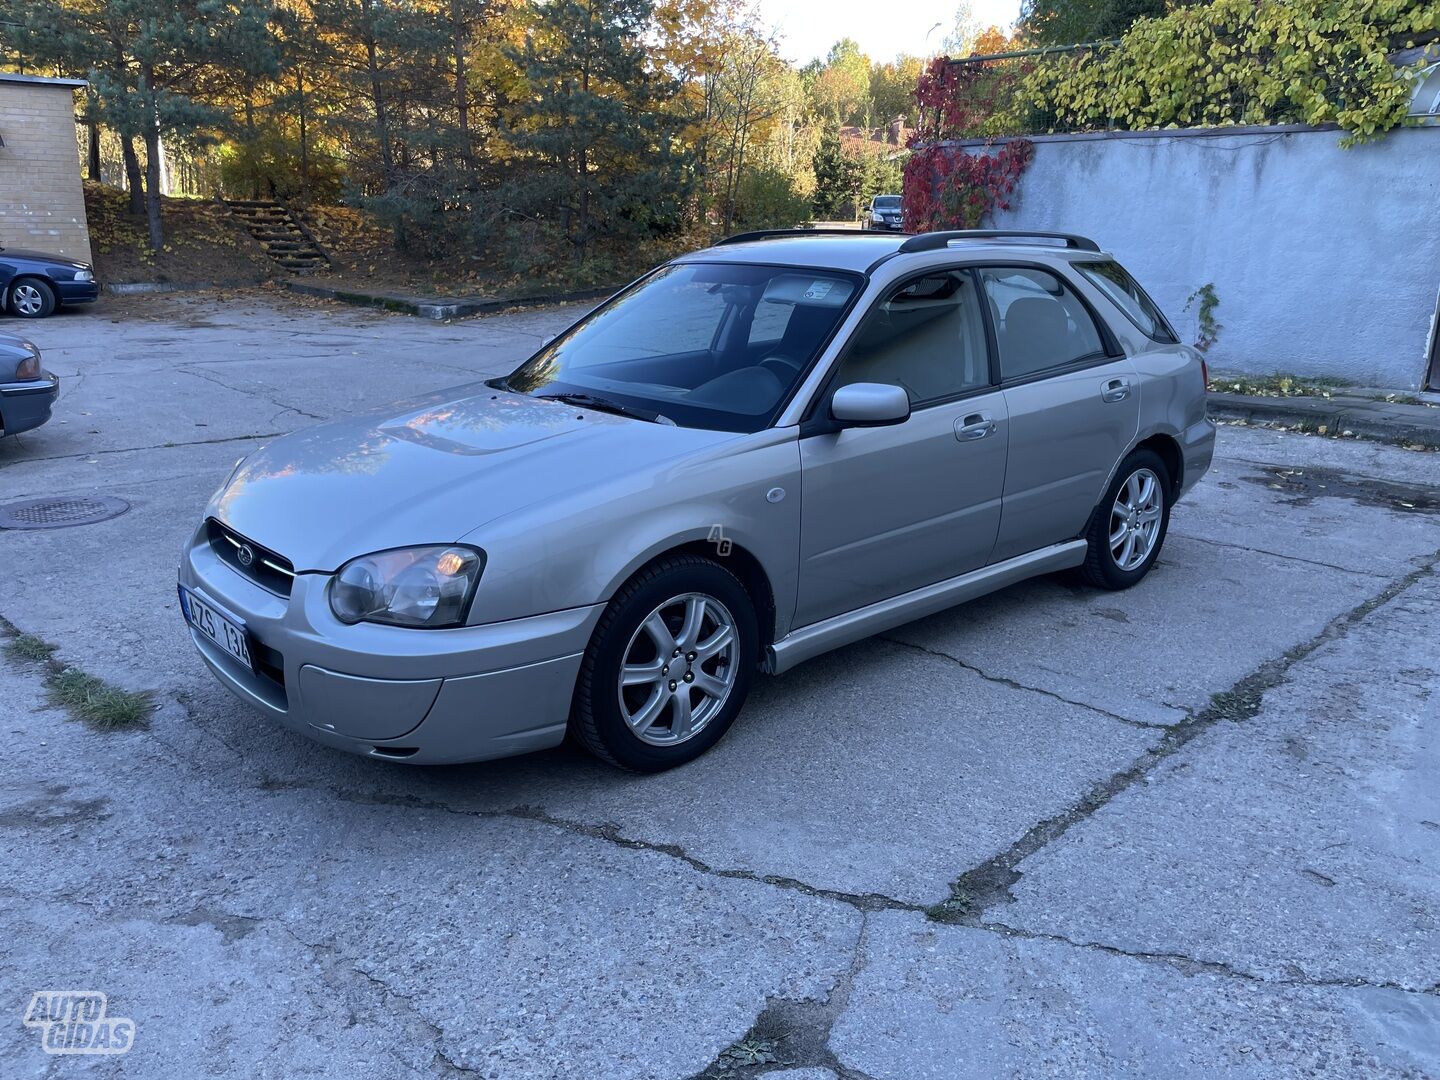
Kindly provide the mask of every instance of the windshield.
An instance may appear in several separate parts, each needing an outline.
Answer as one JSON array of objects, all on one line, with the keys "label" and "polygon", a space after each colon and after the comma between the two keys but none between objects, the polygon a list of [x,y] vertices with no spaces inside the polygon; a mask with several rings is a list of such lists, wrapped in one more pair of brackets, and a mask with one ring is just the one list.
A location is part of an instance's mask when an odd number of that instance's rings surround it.
[{"label": "windshield", "polygon": [[838,324],[861,286],[857,276],[830,271],[738,264],[705,263],[668,265],[600,308],[542,350],[497,385],[533,397],[586,398],[576,403],[694,427],[750,433],[766,426]]},{"label": "windshield", "polygon": [[877,209],[899,209],[901,204],[901,196],[877,196],[874,200],[873,206]]}]

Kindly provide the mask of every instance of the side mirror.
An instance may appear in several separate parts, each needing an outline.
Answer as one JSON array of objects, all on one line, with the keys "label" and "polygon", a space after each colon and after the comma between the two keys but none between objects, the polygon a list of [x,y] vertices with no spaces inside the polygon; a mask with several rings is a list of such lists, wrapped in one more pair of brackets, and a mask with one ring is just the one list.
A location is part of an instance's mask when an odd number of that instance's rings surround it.
[{"label": "side mirror", "polygon": [[853,383],[835,390],[830,403],[830,415],[833,420],[845,427],[866,427],[899,424],[909,419],[910,405],[908,393],[900,386],[875,383]]}]

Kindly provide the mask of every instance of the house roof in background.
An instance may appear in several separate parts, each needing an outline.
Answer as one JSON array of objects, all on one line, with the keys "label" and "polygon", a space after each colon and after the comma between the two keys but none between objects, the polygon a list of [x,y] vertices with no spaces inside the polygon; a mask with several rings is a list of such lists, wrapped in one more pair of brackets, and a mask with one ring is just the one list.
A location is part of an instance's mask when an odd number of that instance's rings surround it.
[{"label": "house roof in background", "polygon": [[45,85],[50,85],[73,89],[88,86],[87,80],[82,79],[60,78],[26,75],[0,71],[0,82]]}]

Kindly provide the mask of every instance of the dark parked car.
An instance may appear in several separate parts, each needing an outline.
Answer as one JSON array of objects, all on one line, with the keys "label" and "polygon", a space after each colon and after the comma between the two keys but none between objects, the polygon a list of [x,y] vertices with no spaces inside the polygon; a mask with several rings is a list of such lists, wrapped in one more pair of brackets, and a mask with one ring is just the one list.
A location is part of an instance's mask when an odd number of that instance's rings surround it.
[{"label": "dark parked car", "polygon": [[40,351],[34,344],[16,336],[0,333],[0,437],[39,427],[50,418],[52,406],[58,395],[58,377],[42,369]]},{"label": "dark parked car", "polygon": [[39,318],[50,315],[61,305],[93,302],[97,299],[99,290],[90,265],[66,257],[4,247],[0,247],[0,308],[12,315],[23,318]]}]

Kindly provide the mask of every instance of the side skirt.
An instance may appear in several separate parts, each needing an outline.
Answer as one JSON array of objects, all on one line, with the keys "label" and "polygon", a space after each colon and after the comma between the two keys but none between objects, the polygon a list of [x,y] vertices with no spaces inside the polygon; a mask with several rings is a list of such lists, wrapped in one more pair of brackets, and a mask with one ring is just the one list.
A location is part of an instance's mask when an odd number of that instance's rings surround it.
[{"label": "side skirt", "polygon": [[1084,562],[1087,544],[1084,540],[1073,540],[1022,555],[797,629],[768,648],[763,666],[767,673],[779,674],[814,656],[985,595],[1030,577],[1075,567]]}]

